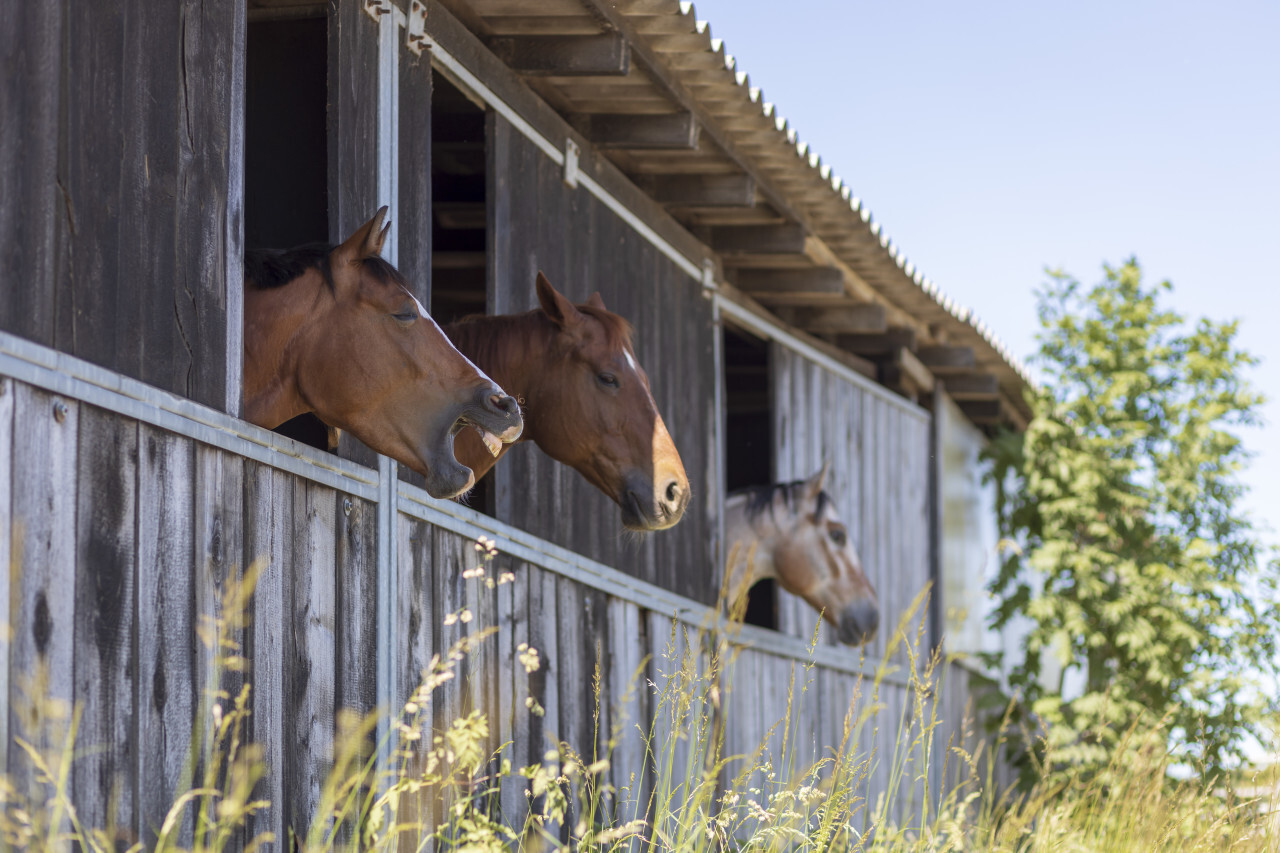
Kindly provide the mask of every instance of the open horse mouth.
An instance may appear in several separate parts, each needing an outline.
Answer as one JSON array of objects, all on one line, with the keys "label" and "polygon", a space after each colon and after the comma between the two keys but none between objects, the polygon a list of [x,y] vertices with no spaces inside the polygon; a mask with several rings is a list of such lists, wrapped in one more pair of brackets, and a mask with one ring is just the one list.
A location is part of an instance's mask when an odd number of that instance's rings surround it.
[{"label": "open horse mouth", "polygon": [[482,389],[473,402],[463,404],[452,411],[452,419],[441,424],[435,438],[426,445],[420,455],[425,463],[428,494],[439,499],[453,498],[471,488],[475,481],[474,472],[459,461],[454,450],[455,439],[464,429],[475,429],[480,436],[487,450],[496,457],[501,452],[503,445],[515,442],[523,432],[523,421],[517,401],[496,389],[491,387]]}]

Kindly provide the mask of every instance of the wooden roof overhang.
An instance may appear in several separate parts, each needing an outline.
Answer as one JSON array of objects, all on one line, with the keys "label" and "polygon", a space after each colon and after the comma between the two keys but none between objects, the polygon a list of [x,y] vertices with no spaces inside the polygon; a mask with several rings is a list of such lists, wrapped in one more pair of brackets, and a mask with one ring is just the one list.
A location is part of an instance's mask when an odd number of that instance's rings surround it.
[{"label": "wooden roof overhang", "polygon": [[438,0],[442,5],[638,186],[716,253],[736,298],[758,303],[783,321],[860,360],[887,386],[911,396],[930,391],[939,380],[975,424],[1024,427],[1031,413],[1022,393],[1030,380],[1025,369],[981,321],[943,295],[887,237],[861,201],[795,133],[735,64],[705,23],[696,21],[692,4],[669,0]]}]

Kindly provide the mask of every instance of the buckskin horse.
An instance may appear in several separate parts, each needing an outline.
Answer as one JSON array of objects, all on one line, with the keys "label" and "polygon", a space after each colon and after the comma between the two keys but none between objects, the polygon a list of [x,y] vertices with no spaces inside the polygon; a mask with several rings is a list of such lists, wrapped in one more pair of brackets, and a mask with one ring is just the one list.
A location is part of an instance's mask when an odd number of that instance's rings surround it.
[{"label": "buckskin horse", "polygon": [[435,498],[453,497],[472,487],[476,475],[455,458],[454,440],[461,431],[474,435],[483,452],[494,454],[521,435],[523,424],[518,402],[454,348],[411,291],[398,271],[379,256],[389,227],[383,228],[386,206],[338,247],[308,246],[286,251],[252,251],[245,258],[244,417],[252,423],[271,429],[298,415],[312,412],[328,425],[347,430],[370,447],[425,475],[427,491]]},{"label": "buckskin horse", "polygon": [[[607,310],[598,293],[578,306],[558,292],[541,272],[535,283],[540,309],[516,315],[474,315],[443,327],[456,347],[522,401],[527,426],[520,440],[529,439],[552,458],[572,467],[620,506],[623,525],[632,530],[661,530],[678,523],[690,498],[690,488],[682,462],[654,401],[645,372],[634,357],[630,326],[623,318]],[[508,449],[508,444],[491,455],[476,435],[462,435],[457,444],[458,457],[482,477]]]},{"label": "buckskin horse", "polygon": [[727,588],[734,595],[764,579],[773,577],[784,590],[801,597],[835,627],[839,641],[849,645],[862,645],[874,639],[879,623],[879,611],[876,595],[829,494],[822,489],[828,468],[824,468],[809,480],[747,488],[733,493],[725,501],[725,537],[729,552]]}]

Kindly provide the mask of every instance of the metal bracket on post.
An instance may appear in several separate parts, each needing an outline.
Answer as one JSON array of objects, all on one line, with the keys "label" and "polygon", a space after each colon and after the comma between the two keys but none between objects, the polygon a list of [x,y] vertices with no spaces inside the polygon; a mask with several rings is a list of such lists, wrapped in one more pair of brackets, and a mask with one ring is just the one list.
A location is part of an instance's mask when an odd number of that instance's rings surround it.
[{"label": "metal bracket on post", "polygon": [[573,139],[566,139],[564,154],[564,161],[563,182],[571,188],[578,188],[580,147]]},{"label": "metal bracket on post", "polygon": [[390,14],[393,10],[391,0],[364,0],[364,9],[369,16],[374,20],[380,22],[383,15]]},{"label": "metal bracket on post", "polygon": [[429,47],[426,31],[427,7],[423,0],[412,0],[409,11],[406,27],[406,44],[409,50],[420,57],[424,49]]},{"label": "metal bracket on post", "polygon": [[717,287],[715,276],[715,261],[711,258],[705,258],[702,263],[701,278],[701,284],[705,291],[715,291]]}]

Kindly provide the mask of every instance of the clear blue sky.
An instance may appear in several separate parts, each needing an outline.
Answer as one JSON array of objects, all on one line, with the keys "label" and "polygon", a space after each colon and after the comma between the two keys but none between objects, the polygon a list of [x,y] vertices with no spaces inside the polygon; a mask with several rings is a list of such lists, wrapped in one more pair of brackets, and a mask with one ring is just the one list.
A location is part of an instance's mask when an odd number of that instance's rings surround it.
[{"label": "clear blue sky", "polygon": [[1034,291],[1046,266],[1062,267],[1087,284],[1101,278],[1101,264],[1137,255],[1148,275],[1173,281],[1172,307],[1187,315],[1241,320],[1240,344],[1264,360],[1252,380],[1269,398],[1266,426],[1245,436],[1258,455],[1245,479],[1253,489],[1246,508],[1273,529],[1280,528],[1280,272],[1280,3],[1093,2],[1068,4],[1013,2],[856,2],[700,0],[694,8],[777,110],[848,184],[912,261],[950,296],[974,309],[1021,356],[1034,351]]}]

